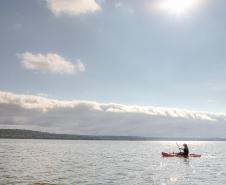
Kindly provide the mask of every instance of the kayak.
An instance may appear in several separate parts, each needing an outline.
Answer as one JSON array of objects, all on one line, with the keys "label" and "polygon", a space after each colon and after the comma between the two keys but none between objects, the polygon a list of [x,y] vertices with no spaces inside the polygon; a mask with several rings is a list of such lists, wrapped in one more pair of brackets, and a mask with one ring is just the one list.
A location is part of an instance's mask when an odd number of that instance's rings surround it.
[{"label": "kayak", "polygon": [[[176,153],[173,152],[173,153],[162,152],[162,156],[165,157],[188,157],[188,156],[186,156]],[[201,157],[201,155],[199,154],[189,154],[189,158],[190,157]]]},{"label": "kayak", "polygon": [[[174,153],[162,152],[162,156],[165,157],[186,157],[184,158],[188,157],[188,156],[181,155],[179,154],[178,156],[178,153],[176,153],[172,152]],[[201,157],[201,155],[199,154],[190,154],[189,153],[189,157]]]}]

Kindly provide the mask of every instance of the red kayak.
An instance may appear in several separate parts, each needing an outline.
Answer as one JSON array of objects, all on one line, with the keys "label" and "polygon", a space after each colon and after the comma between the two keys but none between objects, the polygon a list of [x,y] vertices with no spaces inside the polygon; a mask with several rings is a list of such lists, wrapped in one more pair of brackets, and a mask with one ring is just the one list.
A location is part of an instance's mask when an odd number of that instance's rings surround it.
[{"label": "red kayak", "polygon": [[[173,151],[173,153],[162,152],[162,156],[165,157],[188,157],[177,153],[175,153]],[[201,155],[199,154],[189,154],[189,157],[201,157]]]}]

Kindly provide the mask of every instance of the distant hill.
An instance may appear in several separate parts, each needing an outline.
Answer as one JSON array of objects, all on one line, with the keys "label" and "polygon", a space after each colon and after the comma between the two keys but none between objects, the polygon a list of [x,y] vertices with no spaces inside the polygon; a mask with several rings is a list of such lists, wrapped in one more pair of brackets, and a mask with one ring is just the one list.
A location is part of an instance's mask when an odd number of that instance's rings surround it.
[{"label": "distant hill", "polygon": [[0,129],[0,138],[4,138],[21,139],[53,139],[72,140],[143,140],[145,139],[141,137],[125,136],[101,136],[85,135],[81,135],[63,134],[59,134],[44,132],[28,130],[14,129]]},{"label": "distant hill", "polygon": [[226,138],[184,138],[158,137],[147,137],[127,136],[105,136],[85,135],[81,135],[63,134],[59,134],[44,132],[28,130],[16,129],[0,129],[0,138],[17,139],[49,139],[70,140],[110,140],[139,141],[145,141],[149,140],[156,141],[226,141]]}]

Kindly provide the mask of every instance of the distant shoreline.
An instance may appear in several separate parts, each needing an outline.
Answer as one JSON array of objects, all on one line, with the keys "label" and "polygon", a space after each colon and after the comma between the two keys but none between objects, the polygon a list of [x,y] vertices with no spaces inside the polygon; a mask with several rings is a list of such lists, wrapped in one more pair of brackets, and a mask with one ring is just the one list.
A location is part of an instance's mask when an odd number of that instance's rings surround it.
[{"label": "distant shoreline", "polygon": [[176,138],[170,137],[149,137],[129,136],[106,136],[90,135],[86,135],[66,134],[60,134],[44,132],[30,130],[14,129],[0,129],[0,139],[38,139],[59,140],[101,140],[122,141],[226,141],[226,138],[184,138],[174,137]]}]

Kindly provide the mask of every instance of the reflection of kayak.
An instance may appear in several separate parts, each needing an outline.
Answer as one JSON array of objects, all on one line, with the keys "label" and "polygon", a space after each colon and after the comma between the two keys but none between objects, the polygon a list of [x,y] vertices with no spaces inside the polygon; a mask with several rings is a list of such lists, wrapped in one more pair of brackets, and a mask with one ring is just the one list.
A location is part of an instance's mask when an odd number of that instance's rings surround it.
[{"label": "reflection of kayak", "polygon": [[[162,156],[165,157],[186,157],[188,156],[180,155],[181,154],[177,155],[179,154],[173,152],[173,153],[162,152]],[[189,154],[189,157],[201,157],[201,155],[197,154]]]}]

